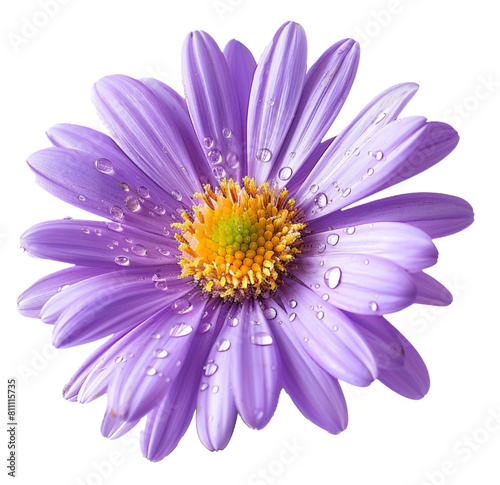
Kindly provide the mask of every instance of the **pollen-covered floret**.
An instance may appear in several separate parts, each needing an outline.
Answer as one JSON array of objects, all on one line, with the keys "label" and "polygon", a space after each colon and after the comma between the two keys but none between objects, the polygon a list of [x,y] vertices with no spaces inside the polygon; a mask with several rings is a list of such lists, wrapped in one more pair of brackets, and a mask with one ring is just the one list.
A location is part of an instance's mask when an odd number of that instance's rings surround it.
[{"label": "pollen-covered floret", "polygon": [[301,215],[293,199],[288,199],[286,188],[279,192],[269,188],[268,184],[262,184],[257,188],[253,179],[244,177],[242,187],[231,179],[221,181],[220,189],[214,192],[209,185],[204,186],[204,194],[195,194],[199,199],[199,203],[193,207],[193,215],[183,214],[185,222],[172,224],[182,231],[175,236],[180,243],[179,249],[184,253],[180,263],[182,270],[181,277],[193,276],[205,292],[230,300],[240,301],[246,298],[258,296],[262,293],[275,290],[280,283],[280,274],[286,273],[286,266],[300,250],[301,232],[306,225],[300,221]]}]

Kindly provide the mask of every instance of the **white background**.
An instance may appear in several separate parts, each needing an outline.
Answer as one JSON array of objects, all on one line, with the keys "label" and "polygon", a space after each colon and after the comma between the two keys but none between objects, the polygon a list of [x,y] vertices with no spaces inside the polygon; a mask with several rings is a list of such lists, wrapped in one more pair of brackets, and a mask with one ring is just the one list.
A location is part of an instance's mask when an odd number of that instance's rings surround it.
[{"label": "white background", "polygon": [[[500,421],[493,428],[492,414],[500,418],[500,399],[498,211],[500,82],[498,12],[493,1],[416,0],[336,1],[244,0],[196,1],[64,0],[50,18],[43,18],[41,0],[3,1],[1,9],[1,159],[0,222],[2,357],[2,416],[6,419],[5,388],[8,375],[18,378],[18,484],[218,484],[317,484],[452,485],[500,483]],[[377,382],[365,390],[344,386],[350,412],[350,425],[340,436],[329,435],[303,418],[283,392],[276,415],[264,431],[252,431],[239,421],[228,449],[212,454],[200,444],[192,425],[176,450],[159,464],[145,460],[138,449],[138,430],[116,442],[100,436],[100,422],[105,403],[103,399],[84,406],[63,400],[61,388],[95,345],[55,351],[50,345],[50,329],[38,320],[24,318],[16,313],[16,296],[35,280],[63,265],[31,258],[19,249],[19,235],[36,222],[68,216],[87,217],[84,213],[51,197],[38,187],[24,160],[29,154],[48,145],[43,131],[54,123],[67,122],[100,127],[89,98],[92,84],[103,75],[122,73],[137,77],[154,76],[182,91],[180,76],[180,49],[186,33],[197,28],[208,31],[222,45],[234,37],[247,44],[257,58],[278,27],[286,20],[300,21],[308,33],[310,65],[332,42],[351,35],[362,43],[361,64],[351,94],[335,126],[337,132],[374,96],[392,84],[408,81],[419,82],[421,89],[404,113],[452,123],[462,136],[459,146],[444,162],[418,177],[386,191],[386,195],[415,191],[436,191],[462,196],[474,206],[477,221],[463,233],[437,241],[441,260],[430,272],[449,286],[456,299],[448,309],[416,306],[390,318],[421,352],[431,372],[431,391],[424,400],[413,402],[396,395]],[[22,31],[25,20],[45,23],[28,40]],[[2,463],[7,454],[7,433],[3,432],[0,441]],[[295,455],[288,454],[285,465],[279,460],[287,446],[296,446]],[[7,471],[2,464],[2,484]]]}]

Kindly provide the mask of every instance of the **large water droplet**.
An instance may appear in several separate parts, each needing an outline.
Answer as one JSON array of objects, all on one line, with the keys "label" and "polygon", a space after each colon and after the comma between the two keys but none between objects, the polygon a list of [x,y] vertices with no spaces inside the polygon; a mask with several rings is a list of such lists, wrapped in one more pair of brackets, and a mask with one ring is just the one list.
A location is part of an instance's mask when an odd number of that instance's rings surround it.
[{"label": "large water droplet", "polygon": [[182,200],[182,196],[180,192],[177,190],[175,190],[171,192],[171,194],[177,201],[181,201]]},{"label": "large water droplet", "polygon": [[219,165],[215,167],[213,167],[212,171],[214,175],[217,179],[221,179],[225,177],[226,173],[225,169],[221,166]]},{"label": "large water droplet", "polygon": [[256,156],[257,160],[263,162],[269,162],[272,156],[272,152],[269,149],[265,148],[261,148],[257,151]]},{"label": "large water droplet", "polygon": [[231,129],[227,128],[223,128],[222,133],[223,137],[227,139],[231,137],[232,133]]},{"label": "large water droplet", "polygon": [[367,171],[368,176],[369,176],[373,175],[374,171],[374,169],[373,168],[369,168]]},{"label": "large water droplet", "polygon": [[382,151],[381,150],[377,150],[374,155],[377,161],[381,161],[383,159],[384,155]]},{"label": "large water droplet", "polygon": [[292,175],[293,172],[291,168],[289,167],[283,167],[279,172],[279,178],[284,181],[289,180]]},{"label": "large water droplet", "polygon": [[142,245],[140,244],[136,244],[131,247],[132,252],[137,255],[140,256],[145,256],[147,252],[146,248]]},{"label": "large water droplet", "polygon": [[327,243],[332,246],[335,246],[339,241],[339,235],[335,233],[331,234],[327,237]]},{"label": "large water droplet", "polygon": [[113,206],[109,207],[109,212],[112,218],[117,220],[121,220],[123,218],[124,214],[123,210],[118,206]]},{"label": "large water droplet", "polygon": [[213,147],[214,143],[213,138],[209,136],[207,136],[203,139],[203,143],[206,149],[209,149]]},{"label": "large water droplet", "polygon": [[327,194],[321,193],[317,195],[314,201],[317,207],[322,208],[326,207],[327,203],[328,203],[328,199],[326,195]]},{"label": "large water droplet", "polygon": [[96,168],[99,172],[108,174],[113,172],[113,165],[111,161],[109,159],[105,158],[98,158],[95,162],[95,166]]},{"label": "large water droplet", "polygon": [[267,307],[263,312],[266,319],[271,320],[275,319],[277,315],[277,311],[276,309],[272,307]]},{"label": "large water droplet", "polygon": [[204,375],[207,376],[212,376],[217,371],[218,367],[215,363],[207,363],[204,367]]},{"label": "large water droplet", "polygon": [[121,266],[128,266],[130,263],[130,261],[128,257],[124,256],[117,256],[114,260],[115,263]]},{"label": "large water droplet", "polygon": [[192,327],[187,324],[182,323],[174,325],[170,330],[169,333],[170,336],[175,337],[180,337],[188,335],[193,331]]},{"label": "large water droplet", "polygon": [[338,267],[332,267],[325,272],[324,277],[325,284],[330,288],[332,289],[336,288],[339,284],[341,279],[341,269]]},{"label": "large water droplet", "polygon": [[223,339],[218,342],[217,347],[218,352],[223,352],[227,351],[230,347],[231,345],[230,341],[226,339]]},{"label": "large water droplet", "polygon": [[155,368],[150,366],[147,366],[145,369],[147,375],[150,376],[154,376],[157,372]]},{"label": "large water droplet", "polygon": [[238,318],[234,317],[229,317],[229,320],[228,325],[232,327],[236,327],[237,326],[239,322]]},{"label": "large water droplet", "polygon": [[274,342],[273,341],[272,337],[268,334],[264,332],[259,332],[257,333],[251,337],[251,343],[256,344],[254,345],[265,346],[270,345]]},{"label": "large water droplet", "polygon": [[140,204],[138,197],[131,195],[132,196],[128,196],[124,201],[124,204],[127,209],[132,212],[136,212],[140,210],[141,207]]},{"label": "large water droplet", "polygon": [[324,312],[323,311],[319,311],[316,313],[316,317],[320,320],[322,320],[324,316]]},{"label": "large water droplet", "polygon": [[166,213],[166,209],[162,206],[160,205],[156,205],[154,208],[154,212],[158,215],[164,215]]},{"label": "large water droplet", "polygon": [[351,235],[355,233],[356,229],[354,226],[350,226],[345,229],[345,232],[349,235]]},{"label": "large water droplet", "polygon": [[209,161],[210,162],[214,164],[219,163],[222,159],[222,155],[220,151],[221,150],[215,149],[211,150],[207,153],[207,158]]},{"label": "large water droplet", "polygon": [[139,186],[137,189],[137,194],[142,198],[148,198],[150,194],[149,189],[145,186]]},{"label": "large water droplet", "polygon": [[311,191],[309,192],[315,193],[319,190],[319,186],[315,184],[312,184],[309,189]]},{"label": "large water droplet", "polygon": [[190,301],[184,298],[183,298],[176,300],[172,306],[172,311],[177,314],[185,314],[189,312],[193,309],[193,306]]},{"label": "large water droplet", "polygon": [[202,324],[201,324],[198,331],[199,331],[199,333],[203,334],[209,331],[212,325],[210,325],[212,324],[207,322]]},{"label": "large water droplet", "polygon": [[154,356],[157,358],[162,359],[166,357],[167,357],[168,353],[167,350],[163,349],[156,349],[154,352]]},{"label": "large water droplet", "polygon": [[326,249],[326,244],[320,243],[319,245],[318,243],[317,249],[317,253],[321,253],[325,251]]},{"label": "large water droplet", "polygon": [[289,299],[289,304],[290,308],[295,308],[297,306],[297,302],[295,300],[291,299],[290,301]]}]

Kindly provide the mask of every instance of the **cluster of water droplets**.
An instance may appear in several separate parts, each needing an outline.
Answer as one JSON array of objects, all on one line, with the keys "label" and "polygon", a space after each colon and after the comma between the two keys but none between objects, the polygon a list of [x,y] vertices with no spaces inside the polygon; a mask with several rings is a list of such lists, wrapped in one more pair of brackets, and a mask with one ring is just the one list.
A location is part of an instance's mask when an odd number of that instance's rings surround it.
[{"label": "cluster of water droplets", "polygon": [[[216,146],[216,139],[219,138],[208,135],[203,138],[203,148],[205,149],[206,157],[212,167],[211,169],[213,174],[218,181],[226,177],[227,172],[223,164],[230,169],[234,169],[238,167],[240,160],[234,145],[236,143],[232,129],[228,127],[224,127],[221,131],[222,141],[227,147]],[[224,152],[228,152],[225,155],[225,161],[224,158]]]}]

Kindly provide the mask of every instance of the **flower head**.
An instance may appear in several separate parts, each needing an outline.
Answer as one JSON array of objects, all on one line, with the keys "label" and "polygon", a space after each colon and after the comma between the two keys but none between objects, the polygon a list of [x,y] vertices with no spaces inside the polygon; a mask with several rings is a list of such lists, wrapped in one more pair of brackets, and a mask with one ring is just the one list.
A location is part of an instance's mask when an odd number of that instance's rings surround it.
[{"label": "flower head", "polygon": [[379,94],[337,137],[324,140],[350,90],[358,66],[359,44],[349,39],[335,43],[306,71],[306,36],[302,27],[290,21],[281,27],[257,64],[243,44],[231,40],[222,53],[213,39],[203,31],[189,34],[182,51],[185,98],[155,79],[136,80],[122,75],[105,77],[94,85],[94,102],[112,137],[82,126],[61,124],[47,131],[54,146],[31,155],[28,162],[43,187],[61,199],[105,219],[100,221],[64,220],[39,223],[22,235],[22,247],[32,255],[74,265],[39,280],[19,297],[19,311],[53,325],[53,345],[67,347],[109,337],[81,366],[64,389],[66,399],[88,402],[106,393],[108,402],[101,430],[106,437],[119,438],[147,415],[142,450],[150,460],[160,460],[175,448],[195,413],[199,438],[211,450],[224,448],[230,440],[238,413],[247,425],[260,429],[272,419],[282,387],[308,419],[333,434],[346,429],[347,407],[338,381],[365,387],[376,379],[401,395],[417,400],[428,392],[429,380],[425,364],[412,346],[383,316],[414,304],[449,305],[451,293],[422,270],[436,263],[438,254],[432,240],[464,229],[474,220],[471,206],[457,197],[428,193],[399,195],[347,208],[364,198],[426,170],[452,152],[459,139],[452,127],[417,116],[397,118],[418,87],[413,83],[398,84]]}]

